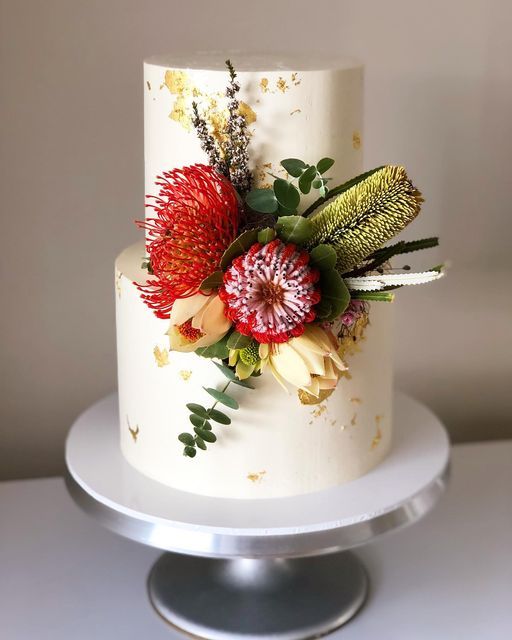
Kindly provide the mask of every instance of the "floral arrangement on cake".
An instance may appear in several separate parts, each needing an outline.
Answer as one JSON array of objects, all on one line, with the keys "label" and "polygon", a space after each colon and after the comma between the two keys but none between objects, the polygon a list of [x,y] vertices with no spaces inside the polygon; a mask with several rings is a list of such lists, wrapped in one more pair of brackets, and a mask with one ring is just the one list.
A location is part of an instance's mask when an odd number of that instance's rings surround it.
[{"label": "floral arrangement on cake", "polygon": [[[233,65],[228,61],[229,82],[226,91],[227,105],[222,136],[215,136],[197,104],[193,102],[193,124],[209,162],[170,170],[157,179],[158,195],[148,196],[153,215],[138,224],[146,230],[147,282],[139,285],[143,300],[158,318],[169,320],[168,335],[171,349],[210,358],[226,377],[224,389],[204,388],[212,399],[211,407],[188,403],[192,431],[179,434],[185,455],[192,458],[216,439],[212,424],[229,425],[232,419],[217,406],[238,409],[238,402],[226,392],[231,384],[252,388],[250,378],[271,374],[284,389],[295,388],[302,403],[318,403],[332,393],[346,369],[346,346],[360,339],[369,320],[369,302],[391,303],[395,288],[434,281],[443,275],[442,265],[414,274],[407,264],[398,270],[390,266],[391,258],[438,245],[437,237],[385,245],[418,215],[423,199],[402,166],[381,166],[331,188],[328,173],[335,161],[325,157],[312,164],[296,158],[283,159],[280,164],[287,173],[287,179],[273,175],[272,187],[254,189],[248,151],[250,140],[246,118],[237,97],[240,88]],[[303,198],[314,191],[318,195],[308,207],[301,206]]]}]

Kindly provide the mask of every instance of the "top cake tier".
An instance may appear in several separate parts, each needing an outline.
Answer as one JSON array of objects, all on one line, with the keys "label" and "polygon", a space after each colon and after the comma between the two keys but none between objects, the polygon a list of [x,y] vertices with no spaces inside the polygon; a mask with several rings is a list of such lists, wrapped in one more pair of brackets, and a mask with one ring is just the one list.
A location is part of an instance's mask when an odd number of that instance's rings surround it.
[{"label": "top cake tier", "polygon": [[294,157],[312,164],[324,157],[337,158],[331,174],[335,185],[362,172],[362,125],[363,67],[352,60],[321,57],[250,55],[235,51],[227,52],[154,56],[144,62],[145,156],[145,187],[147,195],[156,193],[155,180],[162,172],[196,163],[207,163],[207,157],[201,147],[192,122],[192,103],[196,102],[200,115],[204,117],[212,133],[218,140],[222,140],[226,118],[227,100],[224,93],[230,78],[224,61],[229,58],[234,66],[240,86],[240,111],[246,118],[251,136],[249,155],[257,187],[263,187],[274,180],[269,174],[287,175],[279,163],[285,158]]}]

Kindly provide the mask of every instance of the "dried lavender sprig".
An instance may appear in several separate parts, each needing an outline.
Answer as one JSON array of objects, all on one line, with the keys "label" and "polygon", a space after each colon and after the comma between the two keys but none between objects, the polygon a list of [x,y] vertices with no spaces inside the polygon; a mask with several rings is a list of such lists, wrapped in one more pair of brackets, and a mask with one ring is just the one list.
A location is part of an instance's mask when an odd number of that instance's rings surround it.
[{"label": "dried lavender sprig", "polygon": [[192,105],[194,117],[193,117],[192,121],[202,148],[208,156],[209,164],[225,176],[229,178],[229,172],[227,164],[223,159],[214,138],[209,131],[205,119],[200,116],[197,103],[194,101]]},{"label": "dried lavender sprig", "polygon": [[228,99],[228,109],[229,115],[226,126],[225,160],[228,166],[229,176],[232,183],[243,197],[250,191],[252,184],[252,176],[249,168],[248,147],[250,138],[247,129],[247,122],[244,116],[239,111],[240,105],[237,95],[240,89],[240,85],[236,79],[236,72],[230,60],[226,60],[226,65],[228,69],[230,77],[230,82],[226,90],[226,95]]}]

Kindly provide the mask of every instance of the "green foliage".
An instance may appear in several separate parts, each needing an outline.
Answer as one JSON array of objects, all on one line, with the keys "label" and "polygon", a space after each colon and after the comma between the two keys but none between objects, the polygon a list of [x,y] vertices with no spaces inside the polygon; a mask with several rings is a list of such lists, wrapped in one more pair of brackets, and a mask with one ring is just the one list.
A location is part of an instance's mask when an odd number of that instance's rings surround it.
[{"label": "green foliage", "polygon": [[308,247],[312,248],[319,244],[330,244],[337,253],[337,268],[340,273],[345,273],[359,264],[412,221],[419,212],[422,200],[421,194],[410,181],[403,167],[387,166],[359,182],[328,203],[322,211],[311,218],[314,231]]},{"label": "green foliage", "polygon": [[222,285],[223,281],[223,271],[216,271],[210,275],[202,281],[199,288],[201,291],[205,291],[213,289],[216,289]]},{"label": "green foliage", "polygon": [[318,190],[321,199],[326,198],[328,191],[327,183],[330,180],[322,175],[333,166],[334,160],[330,158],[323,158],[314,165],[310,165],[299,159],[293,158],[281,160],[281,165],[293,179],[289,180],[273,175],[275,179],[271,189],[254,189],[247,194],[246,202],[250,208],[257,212],[265,214],[276,214],[280,217],[297,214],[301,199],[301,194],[307,195],[313,189]]},{"label": "green foliage", "polygon": [[387,291],[351,291],[351,297],[352,299],[368,301],[375,301],[392,302],[394,299],[394,294]]},{"label": "green foliage", "polygon": [[276,224],[276,230],[279,238],[286,242],[297,244],[303,244],[309,240],[313,233],[313,226],[310,220],[296,215],[287,216],[279,218]]},{"label": "green foliage", "polygon": [[198,403],[190,403],[186,405],[190,412],[189,420],[193,426],[193,433],[185,432],[178,434],[178,440],[184,445],[183,454],[187,457],[194,458],[197,453],[197,449],[206,450],[208,445],[217,442],[217,437],[213,430],[211,421],[226,426],[231,424],[231,418],[223,412],[216,408],[219,402],[232,409],[239,409],[239,403],[226,392],[230,384],[236,384],[250,389],[254,388],[245,380],[238,380],[234,371],[224,364],[214,363],[217,367],[227,377],[227,382],[221,390],[210,388],[204,388],[207,393],[216,400],[208,409]]},{"label": "green foliage", "polygon": [[227,342],[230,334],[227,334],[216,343],[212,345],[205,347],[201,347],[195,350],[195,353],[203,357],[208,358],[217,358],[221,360],[228,358],[229,354],[229,350],[227,346]]},{"label": "green foliage", "polygon": [[261,188],[259,189],[254,189],[247,194],[246,201],[248,206],[255,211],[262,213],[269,214],[276,213],[279,207],[279,204],[275,195],[273,189]]},{"label": "green foliage", "polygon": [[432,237],[408,242],[402,241],[386,246],[374,252],[367,258],[367,262],[362,266],[350,272],[347,276],[356,277],[375,270],[396,255],[401,255],[438,246],[440,240],[436,237]]},{"label": "green foliage", "polygon": [[226,270],[233,260],[247,251],[253,244],[257,242],[258,234],[258,229],[251,229],[246,231],[236,238],[228,247],[222,256],[220,265],[222,270]]},{"label": "green foliage", "polygon": [[325,244],[321,244],[314,247],[310,252],[310,265],[322,271],[327,270],[334,269],[337,261],[337,254],[333,247]]},{"label": "green foliage", "polygon": [[339,273],[334,267],[330,269],[326,269],[320,272],[320,279],[319,283],[321,292],[321,302],[316,306],[317,317],[322,320],[327,321],[332,321],[339,317],[346,309],[350,301],[350,293],[342,278]]},{"label": "green foliage", "polygon": [[258,232],[257,241],[262,244],[266,244],[272,241],[276,236],[276,232],[273,228],[267,227]]},{"label": "green foliage", "polygon": [[228,349],[241,349],[250,345],[253,339],[249,336],[246,336],[236,331],[233,331],[230,336],[227,342]]}]

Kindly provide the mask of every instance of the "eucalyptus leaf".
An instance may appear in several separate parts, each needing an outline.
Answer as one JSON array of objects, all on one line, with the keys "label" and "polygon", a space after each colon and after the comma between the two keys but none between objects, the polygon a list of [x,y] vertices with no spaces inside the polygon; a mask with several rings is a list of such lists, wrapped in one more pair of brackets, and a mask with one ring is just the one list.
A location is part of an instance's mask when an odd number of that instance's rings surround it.
[{"label": "eucalyptus leaf", "polygon": [[335,269],[325,271],[321,271],[320,284],[322,299],[331,304],[331,314],[325,319],[330,321],[334,320],[340,316],[346,309],[350,301],[350,293],[345,283],[340,275]]},{"label": "eucalyptus leaf", "polygon": [[186,406],[189,411],[194,414],[204,419],[208,419],[208,413],[206,409],[206,408],[201,405],[194,403],[188,403]]},{"label": "eucalyptus leaf", "polygon": [[300,191],[304,194],[308,194],[311,189],[311,185],[312,181],[316,178],[317,174],[316,167],[310,166],[304,172],[299,179],[299,187]]},{"label": "eucalyptus leaf", "polygon": [[315,189],[320,189],[324,184],[322,180],[317,178],[312,183],[312,187]]},{"label": "eucalyptus leaf", "polygon": [[229,349],[242,349],[248,346],[252,343],[252,337],[243,335],[236,331],[233,331],[229,337],[228,342],[227,340],[227,345]]},{"label": "eucalyptus leaf", "polygon": [[247,379],[241,380],[237,378],[233,380],[232,383],[242,387],[250,389],[254,389],[254,387],[249,383]]},{"label": "eucalyptus leaf", "polygon": [[197,414],[191,413],[189,416],[189,420],[194,426],[198,427],[203,428],[207,422],[207,420],[206,419],[199,416]]},{"label": "eucalyptus leaf", "polygon": [[214,361],[215,366],[219,369],[228,380],[233,381],[236,377],[236,375],[234,371],[227,366],[224,366],[226,365],[215,362]]},{"label": "eucalyptus leaf", "polygon": [[296,244],[302,244],[306,242],[310,239],[313,232],[313,227],[311,221],[300,216],[293,215],[279,218],[276,224],[276,229],[280,238],[284,241]]},{"label": "eucalyptus leaf", "polygon": [[246,252],[253,244],[257,242],[258,233],[258,229],[251,229],[246,231],[239,236],[231,243],[222,256],[220,265],[222,270],[226,269],[236,257]]},{"label": "eucalyptus leaf", "polygon": [[211,419],[218,423],[225,425],[227,425],[231,424],[231,419],[227,415],[220,411],[216,409],[210,409],[209,411],[209,415]]},{"label": "eucalyptus leaf", "polygon": [[195,432],[200,438],[209,443],[214,443],[217,439],[214,433],[210,431],[202,429],[196,427],[194,430]]},{"label": "eucalyptus leaf", "polygon": [[337,261],[337,255],[335,250],[332,246],[325,244],[319,244],[310,251],[310,264],[322,271],[327,270],[334,269]]},{"label": "eucalyptus leaf", "polygon": [[289,158],[281,161],[281,165],[291,176],[295,177],[299,177],[307,167],[308,165],[300,159],[293,158]]},{"label": "eucalyptus leaf", "polygon": [[275,230],[272,228],[268,227],[259,231],[258,234],[257,238],[258,242],[262,244],[266,244],[270,242],[275,238],[276,234]]},{"label": "eucalyptus leaf", "polygon": [[199,287],[201,291],[209,290],[219,288],[223,283],[223,271],[216,271],[210,275],[202,281]]},{"label": "eucalyptus leaf", "polygon": [[329,170],[334,164],[335,160],[331,158],[326,157],[322,159],[317,163],[316,167],[319,173],[322,174]]},{"label": "eucalyptus leaf", "polygon": [[283,179],[279,178],[274,181],[273,186],[274,192],[279,204],[288,210],[295,211],[300,203],[300,194],[296,187],[292,184]]},{"label": "eucalyptus leaf", "polygon": [[239,405],[236,400],[225,393],[216,389],[208,387],[203,387],[205,391],[211,395],[216,401],[221,403],[233,409],[238,409]]},{"label": "eucalyptus leaf", "polygon": [[180,442],[184,444],[189,446],[193,446],[194,442],[194,437],[189,433],[184,432],[184,433],[179,434],[178,439]]},{"label": "eucalyptus leaf", "polygon": [[198,436],[196,436],[195,442],[197,447],[202,450],[207,450],[207,448],[206,444],[202,438]]},{"label": "eucalyptus leaf", "polygon": [[195,448],[192,446],[185,446],[184,451],[184,455],[188,457],[193,458],[195,457],[197,452]]},{"label": "eucalyptus leaf", "polygon": [[250,191],[246,197],[246,202],[252,210],[262,213],[276,213],[278,206],[278,202],[272,189],[255,189]]}]

